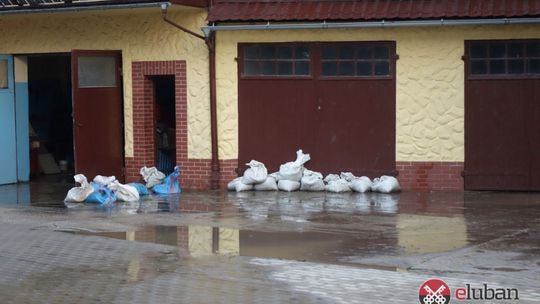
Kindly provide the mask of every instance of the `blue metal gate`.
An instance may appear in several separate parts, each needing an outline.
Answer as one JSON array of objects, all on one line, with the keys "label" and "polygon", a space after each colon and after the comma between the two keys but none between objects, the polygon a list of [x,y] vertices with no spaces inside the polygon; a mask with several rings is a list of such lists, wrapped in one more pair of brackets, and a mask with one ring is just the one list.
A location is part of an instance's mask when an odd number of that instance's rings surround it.
[{"label": "blue metal gate", "polygon": [[16,142],[15,113],[14,87],[13,68],[13,57],[10,55],[0,55],[0,184],[7,184],[17,182],[17,165]]}]

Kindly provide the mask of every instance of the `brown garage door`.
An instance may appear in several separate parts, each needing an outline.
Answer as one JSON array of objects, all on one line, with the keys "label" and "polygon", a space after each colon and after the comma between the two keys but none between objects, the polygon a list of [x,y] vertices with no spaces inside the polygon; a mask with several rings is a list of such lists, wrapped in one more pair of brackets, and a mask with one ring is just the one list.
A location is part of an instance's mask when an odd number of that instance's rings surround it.
[{"label": "brown garage door", "polygon": [[240,166],[252,159],[264,162],[271,171],[277,170],[280,164],[294,159],[294,152],[300,148],[311,155],[312,160],[308,164],[308,168],[326,173],[350,171],[356,174],[372,176],[395,173],[395,42],[341,43],[239,44],[239,160]]},{"label": "brown garage door", "polygon": [[472,190],[540,190],[540,40],[510,40],[508,41],[466,41],[465,135],[465,188]]}]

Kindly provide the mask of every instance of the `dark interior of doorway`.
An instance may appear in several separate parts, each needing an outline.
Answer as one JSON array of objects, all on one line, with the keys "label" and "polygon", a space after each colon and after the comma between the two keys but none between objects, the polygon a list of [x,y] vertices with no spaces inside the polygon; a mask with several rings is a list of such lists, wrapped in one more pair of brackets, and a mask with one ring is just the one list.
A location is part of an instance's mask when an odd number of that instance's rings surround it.
[{"label": "dark interior of doorway", "polygon": [[72,102],[71,71],[71,54],[45,54],[28,56],[28,82],[29,104],[29,120],[31,128],[31,175],[35,177],[41,173],[50,174],[62,172],[72,172],[74,160],[73,137]]},{"label": "dark interior of doorway", "polygon": [[176,122],[175,99],[175,78],[170,74],[165,76],[156,76],[152,78],[154,86],[155,105],[154,112],[156,143],[156,168],[166,174],[173,172],[176,161],[176,153],[175,134]]}]

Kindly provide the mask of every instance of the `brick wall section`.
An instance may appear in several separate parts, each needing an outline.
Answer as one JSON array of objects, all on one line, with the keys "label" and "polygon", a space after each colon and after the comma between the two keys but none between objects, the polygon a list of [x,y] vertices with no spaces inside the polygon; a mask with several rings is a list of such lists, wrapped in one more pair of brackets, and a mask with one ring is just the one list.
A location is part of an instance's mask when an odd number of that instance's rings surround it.
[{"label": "brick wall section", "polygon": [[[205,159],[189,159],[180,163],[182,169],[181,178],[181,184],[188,189],[206,189],[210,188],[211,160]],[[235,170],[238,166],[238,160],[220,160],[220,187],[225,188],[227,183],[238,176]]]},{"label": "brick wall section", "polygon": [[187,251],[189,250],[189,227],[187,226],[180,226],[178,227],[177,228],[177,246]]},{"label": "brick wall section", "polygon": [[142,229],[135,232],[135,241],[147,242],[154,243],[156,240],[156,228],[152,226],[147,226]]},{"label": "brick wall section", "polygon": [[[186,61],[146,61],[132,63],[133,107],[133,125],[134,157],[126,158],[126,178],[127,182],[142,181],[139,171],[142,166],[151,166],[155,165],[154,108],[154,89],[151,77],[161,75],[171,75],[175,77],[176,119],[176,159],[182,170],[180,179],[181,187],[187,189],[210,189],[211,159],[188,159],[187,87],[186,78]],[[220,164],[220,184],[224,185],[237,175],[234,170],[237,166],[237,160],[222,160]]]},{"label": "brick wall section", "polygon": [[396,162],[396,170],[399,172],[398,179],[403,190],[413,190],[428,191],[432,190],[461,191],[464,189],[463,178],[461,174],[464,168],[464,162]]}]

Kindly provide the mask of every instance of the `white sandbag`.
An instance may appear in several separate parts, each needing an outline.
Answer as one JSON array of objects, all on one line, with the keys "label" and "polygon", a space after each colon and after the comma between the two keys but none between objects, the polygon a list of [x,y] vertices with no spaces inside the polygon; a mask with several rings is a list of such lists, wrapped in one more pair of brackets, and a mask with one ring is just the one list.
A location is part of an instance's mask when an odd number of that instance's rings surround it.
[{"label": "white sandbag", "polygon": [[94,192],[94,191],[93,187],[89,184],[86,177],[82,174],[78,174],[74,176],[74,181],[78,183],[82,186],[78,187],[74,187],[69,190],[65,199],[66,202],[84,202],[89,195]]},{"label": "white sandbag", "polygon": [[306,176],[303,176],[301,180],[301,186],[300,190],[305,191],[324,191],[325,189],[325,185],[323,179],[322,181],[322,177],[318,177],[317,175],[310,175]]},{"label": "white sandbag", "polygon": [[236,181],[235,187],[235,191],[238,192],[248,191],[253,190],[253,185],[247,185],[242,183],[241,180],[237,182]]},{"label": "white sandbag", "polygon": [[138,201],[140,197],[139,198],[139,193],[137,189],[135,187],[128,185],[121,184],[119,181],[116,180],[106,186],[116,194],[117,200],[122,201],[129,202]]},{"label": "white sandbag", "polygon": [[145,166],[144,167],[140,169],[140,174],[143,178],[146,183],[146,187],[151,189],[154,185],[161,184],[164,179],[165,179],[166,175],[158,170],[156,167],[151,167],[149,168]]},{"label": "white sandbag", "polygon": [[236,189],[236,183],[241,181],[242,177],[238,177],[234,179],[228,183],[227,188],[230,191],[235,191]]},{"label": "white sandbag", "polygon": [[324,182],[329,183],[333,181],[336,181],[340,179],[340,176],[336,174],[330,174],[328,175],[324,178]]},{"label": "white sandbag", "polygon": [[279,172],[275,172],[267,175],[270,177],[273,177],[277,183],[279,180]]},{"label": "white sandbag", "polygon": [[349,186],[347,181],[344,179],[340,179],[336,180],[332,180],[326,185],[325,190],[329,192],[339,193],[346,192],[350,192],[351,190]]},{"label": "white sandbag", "polygon": [[116,180],[115,176],[111,176],[107,177],[107,176],[98,175],[94,177],[93,181],[98,184],[103,186],[107,186],[108,185]]},{"label": "white sandbag", "polygon": [[302,166],[311,159],[309,154],[304,154],[302,149],[299,149],[296,153],[297,155],[297,159],[296,157],[295,163],[300,166]]},{"label": "white sandbag", "polygon": [[304,170],[303,166],[306,162],[310,160],[310,154],[304,154],[301,149],[296,152],[297,156],[296,160],[293,162],[288,162],[280,166],[279,175],[279,180],[286,180],[299,182],[303,175],[303,170]]},{"label": "white sandbag", "polygon": [[300,182],[296,181],[286,180],[279,180],[278,185],[278,189],[284,191],[290,192],[299,190],[300,188]]},{"label": "white sandbag", "polygon": [[387,193],[397,192],[401,190],[398,181],[395,177],[389,176],[384,176],[384,175],[379,178],[375,178],[373,181],[372,190],[376,192]]},{"label": "white sandbag", "polygon": [[268,174],[267,169],[264,164],[255,160],[251,160],[250,162],[245,165],[251,167],[245,171],[241,181],[242,181],[243,184],[251,185],[252,184],[257,184],[265,182],[267,178]]},{"label": "white sandbag", "polygon": [[304,169],[303,176],[316,176],[318,178],[323,179],[323,175],[319,172],[313,171],[306,169]]},{"label": "white sandbag", "polygon": [[323,176],[321,173],[305,169],[303,173],[303,176],[301,180],[301,186],[300,190],[305,191],[324,191],[325,189],[325,185],[323,180]]},{"label": "white sandbag", "polygon": [[369,191],[371,191],[372,185],[372,180],[365,176],[361,176],[363,177],[358,177],[349,182],[349,186],[353,191],[363,193]]},{"label": "white sandbag", "polygon": [[259,191],[277,191],[278,189],[278,187],[275,178],[271,176],[268,176],[264,182],[259,184],[255,184],[254,186],[254,190]]},{"label": "white sandbag", "polygon": [[280,166],[279,177],[279,181],[284,180],[293,181],[297,182],[301,180],[302,176],[302,167],[300,166],[295,165],[294,162],[289,162]]},{"label": "white sandbag", "polygon": [[350,182],[357,178],[355,175],[350,172],[341,172],[340,177],[340,178],[344,179],[348,182]]}]

